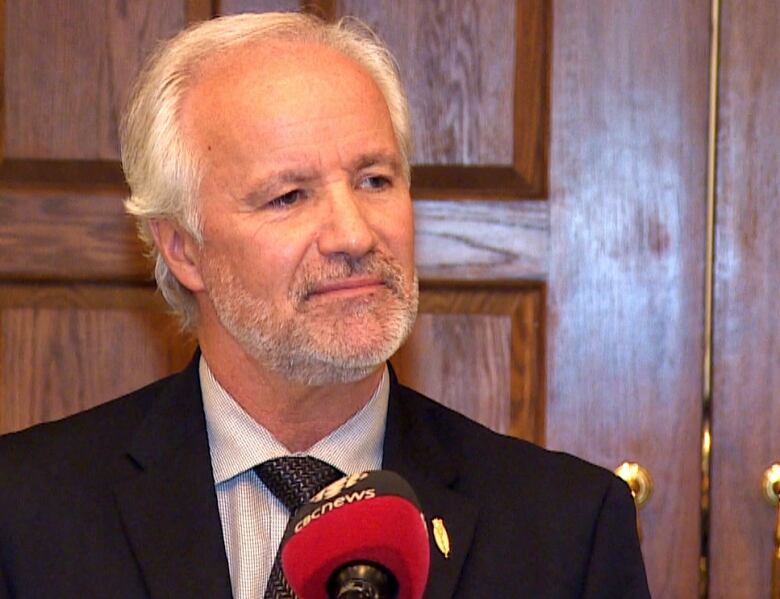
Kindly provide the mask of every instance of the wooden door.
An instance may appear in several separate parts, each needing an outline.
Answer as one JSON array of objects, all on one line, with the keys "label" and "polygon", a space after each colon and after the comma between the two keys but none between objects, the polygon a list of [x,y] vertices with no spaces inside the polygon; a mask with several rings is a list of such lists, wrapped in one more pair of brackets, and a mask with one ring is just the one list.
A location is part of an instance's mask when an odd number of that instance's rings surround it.
[{"label": "wooden door", "polygon": [[[577,454],[611,469],[626,459],[642,463],[654,478],[655,494],[642,512],[645,557],[654,598],[697,597],[701,548],[701,441],[705,351],[705,251],[709,94],[710,1],[534,0],[343,0],[318,2],[326,17],[353,14],[374,25],[398,57],[411,98],[417,150],[413,175],[422,312],[412,338],[394,359],[403,380],[495,429]],[[152,289],[131,221],[122,215],[123,186],[115,130],[127,86],[149,47],[191,21],[241,10],[297,9],[299,0],[168,0],[161,2],[6,0],[3,13],[3,161],[0,165],[0,431],[12,430],[89,407],[182,366],[194,343],[181,337]]]},{"label": "wooden door", "polygon": [[765,469],[780,459],[780,236],[777,232],[780,216],[780,4],[771,1],[737,2],[731,0],[722,2],[717,157],[717,212],[715,252],[712,406],[711,598],[718,599],[770,597],[771,566],[777,511],[764,500],[760,480]]}]

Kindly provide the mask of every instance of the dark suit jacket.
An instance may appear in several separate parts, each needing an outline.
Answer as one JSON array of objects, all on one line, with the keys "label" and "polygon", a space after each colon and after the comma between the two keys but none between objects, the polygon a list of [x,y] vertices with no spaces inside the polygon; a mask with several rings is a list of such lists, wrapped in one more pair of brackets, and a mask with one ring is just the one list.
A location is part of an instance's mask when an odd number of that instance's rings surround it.
[{"label": "dark suit jacket", "polygon": [[[231,591],[212,474],[196,360],[184,372],[92,410],[0,439],[0,598],[106,598],[110,597],[229,598]],[[399,472],[416,490],[428,518],[443,518],[451,540],[451,556],[446,560],[432,542],[430,576],[426,598],[649,598],[636,532],[633,503],[624,484],[608,472],[567,455],[549,452],[524,442],[499,436],[392,380],[384,452],[384,467]]]}]

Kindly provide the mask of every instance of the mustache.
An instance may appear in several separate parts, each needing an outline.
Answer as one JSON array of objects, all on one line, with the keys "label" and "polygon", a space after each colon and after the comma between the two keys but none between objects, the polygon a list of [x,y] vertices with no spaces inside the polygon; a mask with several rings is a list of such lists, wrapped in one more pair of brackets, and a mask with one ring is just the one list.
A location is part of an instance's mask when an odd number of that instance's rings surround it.
[{"label": "mustache", "polygon": [[295,303],[306,301],[320,287],[326,282],[357,276],[370,276],[375,277],[381,281],[391,290],[399,294],[404,294],[404,279],[403,268],[394,258],[375,249],[374,251],[361,257],[353,257],[346,255],[332,256],[324,263],[304,267],[296,278],[292,293]]}]

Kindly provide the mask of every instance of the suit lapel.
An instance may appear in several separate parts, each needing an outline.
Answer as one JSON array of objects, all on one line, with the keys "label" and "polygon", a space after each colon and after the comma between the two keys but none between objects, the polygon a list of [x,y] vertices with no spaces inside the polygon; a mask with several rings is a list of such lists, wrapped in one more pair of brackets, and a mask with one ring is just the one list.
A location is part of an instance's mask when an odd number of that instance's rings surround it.
[{"label": "suit lapel", "polygon": [[[384,450],[383,468],[398,472],[411,484],[420,500],[429,530],[430,552],[430,570],[426,596],[431,598],[452,597],[473,536],[478,511],[473,502],[455,490],[458,474],[457,465],[451,457],[447,447],[443,447],[432,417],[422,406],[422,401],[416,395],[400,386],[391,370],[391,387]],[[441,519],[450,541],[450,556],[446,558],[434,539],[432,521],[435,517]]]},{"label": "suit lapel", "polygon": [[152,597],[176,597],[231,598],[231,588],[217,505],[197,369],[197,356],[186,370],[169,381],[156,398],[155,403],[134,436],[128,457],[137,467],[137,475],[117,485],[114,490],[125,530]]}]

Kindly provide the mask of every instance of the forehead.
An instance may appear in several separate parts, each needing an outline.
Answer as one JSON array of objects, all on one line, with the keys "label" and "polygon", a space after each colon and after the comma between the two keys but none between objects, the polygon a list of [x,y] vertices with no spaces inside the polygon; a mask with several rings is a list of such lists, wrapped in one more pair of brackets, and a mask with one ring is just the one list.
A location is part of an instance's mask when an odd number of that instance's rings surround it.
[{"label": "forehead", "polygon": [[327,136],[329,124],[342,127],[347,122],[354,124],[355,131],[371,122],[384,131],[392,128],[386,104],[377,85],[361,65],[338,51],[318,44],[281,41],[266,41],[261,44],[251,43],[231,49],[210,60],[197,71],[194,82],[182,103],[182,125],[188,138],[207,151],[226,142],[232,145],[258,136],[281,135],[304,124],[313,132]]}]

